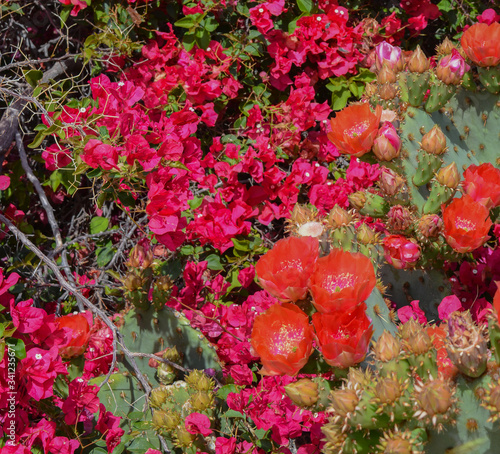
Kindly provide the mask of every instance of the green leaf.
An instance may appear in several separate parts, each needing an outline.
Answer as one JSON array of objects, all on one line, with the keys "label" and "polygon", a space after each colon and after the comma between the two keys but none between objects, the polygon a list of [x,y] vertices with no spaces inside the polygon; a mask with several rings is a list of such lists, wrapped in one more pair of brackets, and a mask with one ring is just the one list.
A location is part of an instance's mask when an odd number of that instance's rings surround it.
[{"label": "green leaf", "polygon": [[192,28],[199,23],[200,17],[203,14],[199,13],[195,13],[197,14],[188,15],[175,22],[174,25],[175,26],[183,28],[190,29]]},{"label": "green leaf", "polygon": [[227,410],[224,414],[224,417],[231,418],[241,418],[246,419],[246,416],[240,412],[230,409],[231,410]]},{"label": "green leaf", "polygon": [[311,0],[297,0],[297,5],[301,12],[311,13],[313,9],[313,1]]},{"label": "green leaf", "polygon": [[437,5],[438,9],[443,12],[447,12],[451,11],[456,7],[454,6],[453,6],[449,0],[441,0]]},{"label": "green leaf", "polygon": [[351,91],[346,87],[340,87],[342,88],[338,91],[332,93],[331,104],[333,110],[340,110],[344,108],[347,104],[347,102],[351,95]]},{"label": "green leaf", "polygon": [[163,163],[168,166],[174,168],[182,169],[185,170],[189,170],[184,164],[178,161],[176,161],[164,160]]},{"label": "green leaf", "polygon": [[208,32],[212,32],[216,30],[218,26],[218,23],[215,19],[215,18],[211,16],[207,16],[201,23],[201,26],[207,30]]},{"label": "green leaf", "polygon": [[210,34],[206,29],[202,28],[198,28],[195,33],[196,41],[199,47],[203,49],[207,49],[209,46],[211,39]]},{"label": "green leaf", "polygon": [[27,144],[28,148],[32,148],[33,149],[39,147],[45,138],[46,134],[46,133],[45,129],[44,131],[39,131],[32,142],[28,145]]},{"label": "green leaf", "polygon": [[99,216],[92,218],[91,222],[90,223],[90,233],[93,234],[103,232],[108,228],[109,224],[109,219],[102,217],[97,217]]},{"label": "green leaf", "polygon": [[116,251],[114,248],[110,247],[106,247],[102,248],[98,248],[96,251],[96,260],[97,264],[99,267],[103,267],[107,265],[112,259]]},{"label": "green leaf", "polygon": [[217,397],[223,401],[227,400],[229,393],[237,393],[239,392],[241,388],[234,384],[229,384],[221,387],[217,392]]},{"label": "green leaf", "polygon": [[204,259],[208,262],[207,267],[212,270],[223,270],[223,267],[220,261],[220,257],[218,255],[214,254],[210,254],[209,256]]},{"label": "green leaf", "polygon": [[26,356],[25,344],[24,343],[21,339],[18,339],[10,338],[7,343],[10,349],[14,350],[15,354],[15,356],[19,359],[24,359]]},{"label": "green leaf", "polygon": [[38,82],[42,79],[43,75],[43,72],[39,70],[29,70],[27,71],[23,71],[24,75],[24,76],[26,80],[32,88],[35,88],[38,84]]}]

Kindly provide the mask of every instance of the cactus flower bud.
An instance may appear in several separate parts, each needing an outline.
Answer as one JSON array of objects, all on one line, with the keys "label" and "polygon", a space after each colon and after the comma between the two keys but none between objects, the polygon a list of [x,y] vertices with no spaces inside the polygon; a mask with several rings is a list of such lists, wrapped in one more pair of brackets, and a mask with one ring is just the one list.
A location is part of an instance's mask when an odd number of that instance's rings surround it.
[{"label": "cactus flower bud", "polygon": [[[196,437],[196,435],[190,433],[182,424],[176,427],[174,435],[174,443],[176,447],[183,448],[188,448],[192,446],[193,442]],[[186,452],[186,450],[183,451]]]},{"label": "cactus flower bud", "polygon": [[382,66],[385,64],[394,71],[398,72],[402,70],[404,65],[401,48],[392,45],[386,42],[382,42],[376,47],[375,52],[375,63],[378,70],[381,70]]},{"label": "cactus flower bud", "polygon": [[194,410],[198,412],[202,412],[213,405],[214,400],[214,396],[212,392],[198,391],[192,395],[190,399],[191,405]]},{"label": "cactus flower bud", "polygon": [[154,408],[160,408],[163,403],[165,403],[169,395],[169,394],[163,386],[162,386],[152,389],[152,390],[150,394],[149,401],[150,405]]},{"label": "cactus flower bud", "polygon": [[416,355],[420,355],[428,352],[433,346],[432,341],[428,333],[423,329],[415,333],[410,335],[406,341],[405,339],[405,348],[410,351]]},{"label": "cactus flower bud", "polygon": [[407,66],[408,70],[413,73],[422,73],[428,70],[430,66],[429,60],[418,45],[416,49],[412,54],[408,61]]},{"label": "cactus flower bud", "polygon": [[387,84],[393,84],[395,83],[397,79],[396,74],[387,64],[383,64],[383,65],[379,72],[377,76],[377,81],[380,85]]},{"label": "cactus flower bud", "polygon": [[394,403],[404,394],[405,390],[405,386],[402,381],[399,380],[394,372],[393,372],[387,376],[380,379],[377,383],[374,390],[375,397],[380,404],[385,405],[390,405]]},{"label": "cactus flower bud", "polygon": [[285,391],[287,395],[297,406],[302,407],[309,407],[313,405],[317,402],[319,397],[318,388],[318,384],[307,378],[304,378],[289,384],[284,387]]},{"label": "cactus flower bud", "polygon": [[349,388],[342,388],[331,391],[330,395],[331,405],[329,409],[334,411],[335,414],[343,418],[344,418],[349,414],[355,411],[357,406],[360,399],[355,389]]},{"label": "cactus flower bud", "polygon": [[456,164],[457,163],[453,162],[447,166],[440,169],[436,177],[438,182],[444,186],[447,186],[448,188],[455,189],[457,188],[460,181],[460,175]]},{"label": "cactus flower bud", "polygon": [[364,192],[362,191],[358,191],[348,196],[348,199],[350,203],[355,209],[359,210],[363,208],[366,202],[366,196]]},{"label": "cactus flower bud", "polygon": [[422,137],[421,147],[427,152],[436,155],[441,155],[447,151],[446,142],[446,138],[442,131],[440,127],[436,124],[433,128]]},{"label": "cactus flower bud", "polygon": [[443,228],[443,221],[438,215],[434,214],[428,214],[430,215],[425,215],[419,220],[418,225],[418,231],[426,238],[434,238],[438,237],[441,232]]},{"label": "cactus flower bud", "polygon": [[453,391],[449,383],[441,378],[430,380],[424,383],[415,384],[414,388],[415,392],[414,397],[419,409],[413,414],[417,418],[423,420],[428,417],[434,426],[440,427],[441,423],[449,421],[454,412],[453,408],[454,406]]},{"label": "cactus flower bud", "polygon": [[393,84],[387,83],[378,86],[378,92],[381,99],[385,100],[389,100],[395,98],[398,92],[397,84]]},{"label": "cactus flower bud", "polygon": [[157,377],[159,382],[164,385],[168,385],[172,384],[176,377],[177,373],[176,369],[171,366],[171,365],[164,363],[160,363],[157,369]]},{"label": "cactus flower bud", "polygon": [[451,314],[447,322],[448,328],[448,333],[446,343],[446,348],[448,356],[455,366],[465,375],[476,378],[483,374],[486,369],[488,354],[487,342],[481,328],[476,325],[473,321],[470,312],[460,312],[456,311]]},{"label": "cactus flower bud", "polygon": [[362,222],[359,226],[356,231],[356,235],[358,242],[365,245],[372,244],[379,244],[379,235],[366,224]]},{"label": "cactus flower bud", "polygon": [[379,186],[385,195],[389,196],[393,196],[397,194],[402,188],[405,182],[403,178],[399,175],[390,169],[386,167],[381,167],[381,172],[379,182]]},{"label": "cactus flower bud", "polygon": [[456,49],[453,49],[451,54],[444,56],[439,61],[436,70],[436,74],[439,79],[446,84],[451,84],[456,85],[460,84],[465,73],[470,70],[470,66],[465,61],[465,60]]},{"label": "cactus flower bud", "polygon": [[438,45],[436,49],[438,55],[446,55],[451,54],[454,49],[456,49],[456,47],[448,37],[446,37],[443,41],[443,42]]},{"label": "cactus flower bud", "polygon": [[373,347],[373,352],[377,360],[383,362],[388,362],[398,357],[400,353],[401,345],[399,339],[395,337],[388,331],[384,331],[377,341]]},{"label": "cactus flower bud", "polygon": [[413,223],[413,217],[410,211],[406,208],[400,205],[396,205],[391,207],[387,215],[387,219],[388,225],[393,231],[403,232],[409,228]]},{"label": "cactus flower bud", "polygon": [[170,431],[176,428],[180,421],[180,414],[174,411],[155,410],[152,419],[152,423],[156,430],[160,431],[161,430],[165,430]]},{"label": "cactus flower bud", "polygon": [[408,239],[401,235],[389,235],[383,239],[384,253],[386,261],[397,269],[405,269],[413,267],[419,259],[421,254],[420,248],[416,242]]},{"label": "cactus flower bud", "polygon": [[339,227],[348,225],[352,222],[353,218],[352,214],[347,211],[339,206],[340,205],[335,205],[328,215],[328,223],[330,227],[334,229]]},{"label": "cactus flower bud", "polygon": [[215,388],[215,383],[213,379],[207,376],[203,371],[197,370],[192,370],[184,379],[186,383],[193,388],[199,391],[211,391]]},{"label": "cactus flower bud", "polygon": [[412,434],[409,430],[400,431],[396,429],[396,431],[390,431],[384,432],[384,436],[381,439],[378,447],[381,453],[388,454],[416,454],[421,452],[419,440],[414,438]]},{"label": "cactus flower bud", "polygon": [[394,126],[389,122],[385,122],[378,132],[378,134],[374,141],[372,149],[373,152],[378,159],[384,161],[390,161],[398,157],[401,149],[401,140]]},{"label": "cactus flower bud", "polygon": [[149,247],[146,251],[142,245],[138,244],[131,250],[129,258],[127,265],[132,268],[146,269],[152,264],[153,260],[153,254]]},{"label": "cactus flower bud", "polygon": [[421,324],[414,319],[415,318],[410,318],[407,322],[402,325],[399,326],[399,333],[401,337],[404,341],[407,341],[411,336],[415,335],[423,329]]},{"label": "cactus flower bud", "polygon": [[142,287],[143,285],[143,280],[134,272],[129,272],[126,276],[123,281],[123,283],[125,287],[128,291],[132,292]]},{"label": "cactus flower bud", "polygon": [[483,398],[483,402],[479,404],[484,407],[490,411],[491,415],[487,422],[494,422],[500,419],[500,381],[496,380],[492,380],[489,384]]}]

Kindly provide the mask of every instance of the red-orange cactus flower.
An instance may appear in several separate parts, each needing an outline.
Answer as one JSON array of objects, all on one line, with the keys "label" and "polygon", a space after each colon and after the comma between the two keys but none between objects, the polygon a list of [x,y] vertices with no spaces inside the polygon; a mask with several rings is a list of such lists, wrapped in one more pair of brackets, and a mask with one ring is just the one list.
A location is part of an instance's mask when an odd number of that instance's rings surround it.
[{"label": "red-orange cactus flower", "polygon": [[345,108],[341,111],[337,113],[336,117],[330,120],[332,131],[328,133],[328,137],[334,144],[338,148],[341,153],[360,156],[370,151],[378,132],[379,125],[382,113],[382,107],[377,105],[374,113],[371,111],[368,102],[361,104],[353,104]]},{"label": "red-orange cactus flower", "polygon": [[333,249],[329,255],[318,259],[309,283],[314,305],[319,312],[326,313],[338,311],[352,311],[354,307],[366,300],[375,286],[376,280],[374,268],[369,258],[360,253],[352,253],[338,249]]},{"label": "red-orange cactus flower", "polygon": [[366,305],[361,303],[353,312],[344,311],[330,314],[314,313],[312,318],[321,352],[328,364],[334,367],[347,368],[359,363],[364,359],[367,353],[373,332],[373,328],[370,321],[365,313]]},{"label": "red-orange cactus flower", "polygon": [[277,241],[273,248],[260,258],[256,265],[256,272],[260,285],[271,294],[284,302],[295,302],[306,297],[308,289],[308,281],[319,255],[319,242],[317,238],[309,237],[291,237]]},{"label": "red-orange cactus flower", "polygon": [[497,317],[500,324],[500,281],[495,281],[495,283],[497,286],[497,290],[495,293],[493,300],[493,306],[497,313]]},{"label": "red-orange cactus flower", "polygon": [[490,163],[484,163],[479,166],[471,165],[467,168],[464,174],[464,180],[463,184],[465,192],[472,197],[473,200],[482,204],[488,209],[495,207],[500,205],[500,169],[496,168]]},{"label": "red-orange cactus flower", "polygon": [[469,59],[481,67],[489,67],[498,65],[500,62],[500,23],[494,22],[489,25],[485,23],[479,23],[475,24],[465,31],[461,38],[461,44],[464,51]]},{"label": "red-orange cactus flower", "polygon": [[306,363],[312,352],[314,333],[307,315],[298,307],[289,303],[272,305],[266,312],[258,315],[255,319],[251,337],[251,343],[254,350],[260,357],[263,367],[260,374],[267,375],[285,375],[295,376]]},{"label": "red-orange cactus flower", "polygon": [[483,205],[475,201],[468,195],[464,195],[462,198],[454,199],[447,207],[443,208],[444,235],[447,242],[455,251],[462,253],[473,251],[483,245],[489,239],[488,232],[493,223],[489,218],[489,210]]},{"label": "red-orange cactus flower", "polygon": [[66,336],[66,343],[59,345],[59,354],[64,358],[71,358],[80,355],[86,351],[90,335],[90,326],[86,317],[82,314],[73,314],[60,317],[57,320],[58,328],[64,329]]}]

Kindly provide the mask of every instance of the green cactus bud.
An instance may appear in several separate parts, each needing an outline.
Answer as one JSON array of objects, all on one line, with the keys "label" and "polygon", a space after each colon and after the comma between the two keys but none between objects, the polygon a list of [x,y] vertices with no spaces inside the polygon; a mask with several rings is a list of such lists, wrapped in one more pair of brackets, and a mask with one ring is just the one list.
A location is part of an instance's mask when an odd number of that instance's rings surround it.
[{"label": "green cactus bud", "polygon": [[401,348],[401,344],[398,338],[394,336],[388,331],[385,330],[382,334],[374,344],[373,348],[373,352],[376,360],[383,362],[387,362],[391,361],[395,359],[399,356]]},{"label": "green cactus bud", "polygon": [[476,325],[473,321],[470,312],[453,312],[450,316],[447,322],[448,333],[445,345],[450,359],[460,372],[470,377],[478,377],[485,372],[488,358],[489,351],[487,345],[487,341],[483,333],[483,329]]},{"label": "green cactus bud", "polygon": [[410,337],[415,335],[421,331],[423,329],[421,325],[415,319],[411,318],[407,322],[403,324],[398,327],[399,333],[403,341],[407,341]]},{"label": "green cactus bud", "polygon": [[366,203],[366,193],[362,191],[358,191],[358,192],[353,193],[348,196],[348,199],[350,203],[355,209],[360,210],[363,208]]},{"label": "green cactus bud", "polygon": [[368,368],[363,371],[360,369],[351,367],[349,369],[347,378],[348,382],[348,387],[355,389],[357,385],[360,389],[361,388],[365,387],[371,384],[374,380],[374,375],[370,368]]},{"label": "green cactus bud", "polygon": [[500,93],[500,68],[497,66],[493,67],[478,67],[479,79],[483,85],[490,93],[495,94]]},{"label": "green cactus bud", "polygon": [[156,431],[161,431],[165,430],[170,431],[174,430],[180,422],[180,414],[174,411],[168,410],[170,411],[154,410],[152,418],[152,423]]},{"label": "green cactus bud", "polygon": [[215,384],[214,380],[206,375],[203,371],[197,370],[192,370],[184,379],[186,383],[193,388],[199,391],[211,391],[215,388]]},{"label": "green cactus bud", "polygon": [[389,210],[389,206],[386,200],[382,197],[376,194],[371,193],[367,192],[368,193],[364,193],[365,205],[358,211],[363,215],[374,217],[378,218],[386,215]]},{"label": "green cactus bud", "polygon": [[421,144],[422,149],[431,154],[437,156],[442,154],[447,151],[447,145],[446,138],[441,129],[436,123],[430,131],[423,135],[422,139]]},{"label": "green cactus bud", "polygon": [[190,399],[191,405],[194,411],[198,412],[202,412],[211,407],[214,403],[214,397],[213,392],[201,391],[197,391],[192,395]]},{"label": "green cactus bud", "polygon": [[[422,212],[426,214],[435,213],[439,211],[441,207],[441,205],[447,202],[452,198],[455,193],[455,189],[442,184],[438,181],[434,181],[432,185],[430,194],[423,207]],[[451,178],[454,178],[450,176],[450,184],[452,184]]]},{"label": "green cactus bud", "polygon": [[442,165],[442,160],[437,156],[433,155],[421,150],[419,153],[417,158],[418,164],[415,174],[412,180],[415,186],[421,186],[427,183],[431,180]]},{"label": "green cactus bud", "polygon": [[396,82],[397,78],[396,73],[390,68],[386,65],[384,64],[379,72],[377,76],[377,80],[378,84],[382,85],[385,84],[393,84]]},{"label": "green cactus bud", "polygon": [[126,276],[123,281],[125,288],[131,292],[132,292],[140,288],[141,288],[143,283],[141,278],[134,272],[129,272]]},{"label": "green cactus bud", "polygon": [[430,64],[428,59],[424,53],[418,44],[416,50],[412,54],[407,63],[407,68],[409,72],[416,73],[423,73],[430,68]]},{"label": "green cactus bud", "polygon": [[426,353],[433,348],[432,340],[428,334],[423,328],[421,330],[408,336],[404,343],[406,350],[416,355],[421,355]]},{"label": "green cactus bud", "polygon": [[191,447],[196,436],[192,434],[187,431],[183,424],[176,427],[173,438],[174,438],[174,446],[181,448],[187,448]]},{"label": "green cactus bud", "polygon": [[437,378],[425,382],[420,381],[414,385],[414,392],[413,396],[417,409],[413,416],[427,423],[432,423],[435,428],[442,429],[442,424],[450,422],[454,417],[456,412],[455,388],[451,386],[449,382],[441,378]]},{"label": "green cactus bud", "polygon": [[319,395],[318,388],[318,384],[307,378],[303,378],[287,385],[284,388],[287,395],[297,406],[302,407],[309,407],[313,405],[318,401]]},{"label": "green cactus bud", "polygon": [[169,385],[173,383],[177,375],[177,371],[175,368],[168,364],[164,363],[160,363],[157,369],[157,375],[158,381],[164,385]]},{"label": "green cactus bud", "polygon": [[420,74],[416,73],[399,73],[399,83],[401,90],[401,98],[406,102],[413,106],[418,107],[421,105],[429,88],[430,73],[425,72]]},{"label": "green cactus bud", "polygon": [[164,349],[162,356],[164,360],[165,359],[179,364],[181,360],[181,357],[178,351],[176,346],[173,347]]},{"label": "green cactus bud", "polygon": [[425,110],[430,113],[434,112],[443,107],[446,103],[456,92],[456,85],[448,85],[443,82],[437,79],[430,88],[430,93],[428,98],[425,104]]},{"label": "green cactus bud", "polygon": [[166,389],[162,386],[155,388],[151,391],[149,398],[149,401],[150,405],[154,408],[160,408],[166,401],[169,395],[169,394]]}]

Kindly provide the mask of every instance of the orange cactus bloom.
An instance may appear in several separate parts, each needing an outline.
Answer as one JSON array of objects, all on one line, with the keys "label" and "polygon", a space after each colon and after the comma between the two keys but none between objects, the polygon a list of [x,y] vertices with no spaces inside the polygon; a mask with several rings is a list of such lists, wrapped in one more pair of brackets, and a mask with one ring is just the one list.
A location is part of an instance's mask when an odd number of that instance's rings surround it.
[{"label": "orange cactus bloom", "polygon": [[295,302],[306,297],[308,289],[308,281],[319,255],[319,242],[317,238],[309,237],[291,237],[277,241],[273,248],[260,258],[256,265],[256,272],[260,285],[271,294],[284,302]]},{"label": "orange cactus bloom", "polygon": [[451,361],[449,357],[445,346],[446,332],[442,326],[434,325],[429,325],[426,329],[428,335],[431,337],[433,345],[437,352],[437,359],[438,371],[445,378],[451,380],[459,373],[458,369]]},{"label": "orange cactus bloom", "polygon": [[479,23],[475,24],[465,31],[461,38],[461,44],[464,51],[469,59],[481,67],[489,67],[498,65],[500,62],[500,23],[494,22],[489,25],[485,23]]},{"label": "orange cactus bloom", "polygon": [[370,321],[365,313],[366,305],[362,304],[355,308],[353,312],[344,311],[336,313],[328,314],[316,313],[312,315],[313,324],[315,328],[320,349],[327,363],[333,367],[347,368],[359,363],[365,358],[373,332],[373,328]]},{"label": "orange cactus bloom", "polygon": [[313,304],[319,312],[328,313],[339,311],[351,311],[358,305],[367,299],[375,286],[376,280],[374,268],[369,258],[360,253],[352,253],[338,249],[333,249],[329,255],[318,259],[309,283],[313,299]]},{"label": "orange cactus bloom", "polygon": [[466,194],[461,198],[453,200],[447,207],[443,208],[444,235],[447,242],[454,250],[460,253],[470,252],[480,247],[489,239],[488,232],[493,223],[489,218],[489,210],[482,204],[474,201],[470,196]]},{"label": "orange cactus bloom", "polygon": [[251,337],[251,344],[263,364],[261,371],[263,375],[285,375],[295,376],[307,362],[313,348],[314,333],[307,315],[298,307],[289,303],[273,305],[265,312],[259,315],[255,319]]},{"label": "orange cactus bloom", "polygon": [[368,102],[361,104],[353,104],[345,108],[341,111],[337,113],[336,117],[330,120],[332,131],[328,133],[328,137],[340,151],[342,153],[351,155],[360,156],[370,151],[377,135],[382,113],[382,107],[377,105],[374,113],[371,111]]},{"label": "orange cactus bloom", "polygon": [[479,166],[471,165],[465,170],[464,177],[464,189],[467,194],[471,196],[473,200],[484,205],[489,209],[500,205],[500,169],[496,168],[490,163],[484,163]]},{"label": "orange cactus bloom", "polygon": [[90,335],[90,326],[86,317],[82,314],[73,314],[60,317],[57,320],[58,327],[65,330],[66,338],[66,342],[59,346],[59,354],[64,358],[68,359],[83,354],[87,347]]}]

